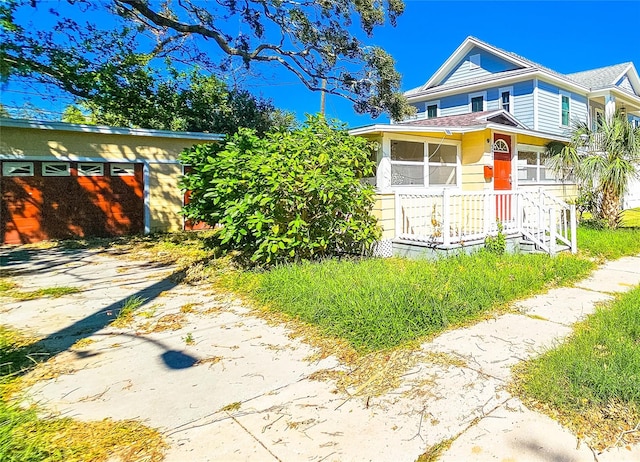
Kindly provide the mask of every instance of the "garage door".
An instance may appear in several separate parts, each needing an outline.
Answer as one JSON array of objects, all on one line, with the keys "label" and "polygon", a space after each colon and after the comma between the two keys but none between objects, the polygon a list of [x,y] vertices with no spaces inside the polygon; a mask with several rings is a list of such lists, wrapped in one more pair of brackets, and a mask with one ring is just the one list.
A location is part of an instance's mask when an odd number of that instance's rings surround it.
[{"label": "garage door", "polygon": [[102,237],[141,233],[144,229],[143,169],[141,164],[126,163],[70,162],[1,161],[0,191],[2,199],[0,213],[0,235],[3,243],[10,244],[30,243],[48,239],[61,239],[75,237]]}]

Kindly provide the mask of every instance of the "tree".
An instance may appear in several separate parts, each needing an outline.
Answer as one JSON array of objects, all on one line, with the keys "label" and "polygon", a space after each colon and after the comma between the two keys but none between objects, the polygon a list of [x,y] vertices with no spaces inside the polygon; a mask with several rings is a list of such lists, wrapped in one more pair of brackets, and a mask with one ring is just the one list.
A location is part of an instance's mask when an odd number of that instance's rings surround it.
[{"label": "tree", "polygon": [[374,163],[370,160],[371,144],[360,137],[351,137],[343,127],[322,117],[311,117],[295,131],[273,131],[260,139],[253,130],[243,129],[220,144],[199,145],[184,151],[179,160],[192,168],[182,179],[182,188],[191,192],[190,200],[183,211],[190,220],[222,225],[217,235],[223,247],[241,251],[255,262],[265,264],[321,258],[342,253],[366,253],[379,235],[376,220],[370,213],[374,200],[373,187],[361,180],[373,174]]},{"label": "tree", "polygon": [[640,128],[635,128],[623,114],[617,113],[610,118],[605,119],[597,130],[592,130],[587,123],[581,122],[573,127],[570,144],[559,149],[551,149],[550,167],[557,172],[572,171],[583,188],[588,191],[595,190],[600,197],[596,207],[598,218],[604,219],[609,227],[614,228],[618,225],[621,208],[621,200],[627,189],[630,180],[640,177]]},{"label": "tree", "polygon": [[[386,111],[393,119],[402,119],[413,111],[400,92],[400,76],[394,68],[394,61],[383,49],[363,43],[358,35],[371,37],[375,28],[389,21],[393,26],[405,7],[401,0],[371,0],[275,1],[267,0],[202,2],[198,0],[162,1],[134,0],[113,0],[105,2],[92,2],[88,0],[68,0],[69,6],[50,11],[53,18],[32,24],[22,23],[17,19],[26,16],[15,13],[21,9],[36,8],[38,15],[46,13],[46,2],[34,0],[9,0],[0,9],[0,25],[5,33],[0,46],[1,63],[0,74],[36,78],[42,82],[54,84],[79,97],[86,98],[95,93],[94,84],[96,78],[112,75],[119,81],[126,81],[132,71],[130,64],[138,59],[157,62],[168,58],[172,63],[196,64],[213,73],[227,73],[239,64],[248,72],[263,64],[279,66],[296,76],[308,89],[320,91],[326,81],[325,91],[351,100],[357,112],[378,115]],[[102,29],[95,24],[78,22],[77,17],[98,17],[109,27]],[[82,8],[83,15],[67,13],[74,8]],[[359,21],[362,32],[358,33],[352,21]],[[114,13],[105,19],[105,12]]]}]

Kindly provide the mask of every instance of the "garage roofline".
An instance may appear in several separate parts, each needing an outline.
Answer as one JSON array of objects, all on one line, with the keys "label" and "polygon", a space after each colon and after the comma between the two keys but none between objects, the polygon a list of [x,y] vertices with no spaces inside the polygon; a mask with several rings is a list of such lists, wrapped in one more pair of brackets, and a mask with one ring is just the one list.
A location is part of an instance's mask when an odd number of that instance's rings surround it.
[{"label": "garage roofline", "polygon": [[0,118],[0,127],[17,128],[27,128],[62,131],[106,134],[140,136],[165,138],[182,139],[191,139],[207,141],[220,141],[224,139],[224,134],[217,134],[198,132],[184,132],[164,130],[133,128],[112,127],[108,126],[77,124],[62,122],[45,121],[21,119]]}]

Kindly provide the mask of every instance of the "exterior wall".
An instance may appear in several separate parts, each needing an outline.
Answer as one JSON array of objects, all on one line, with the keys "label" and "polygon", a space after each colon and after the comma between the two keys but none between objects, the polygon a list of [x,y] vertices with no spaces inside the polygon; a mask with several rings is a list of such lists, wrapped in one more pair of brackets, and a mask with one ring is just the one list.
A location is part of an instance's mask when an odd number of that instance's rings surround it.
[{"label": "exterior wall", "polygon": [[382,230],[381,240],[392,239],[395,237],[395,194],[377,194],[372,213],[378,220],[378,224]]},{"label": "exterior wall", "polygon": [[[453,71],[442,80],[441,85],[473,80],[491,75],[495,73],[516,69],[513,64],[503,60],[492,54],[478,48],[474,47]],[[471,68],[470,56],[480,54],[480,66]]]},{"label": "exterior wall", "polygon": [[489,183],[484,178],[484,165],[491,165],[491,160],[490,145],[487,145],[486,141],[491,135],[489,130],[483,130],[485,131],[475,132],[464,134],[462,141],[462,190],[467,191],[480,191],[485,189]]},{"label": "exterior wall", "polygon": [[628,187],[627,193],[623,196],[623,209],[627,209],[636,208],[640,207],[640,180],[633,180],[629,182]]},{"label": "exterior wall", "polygon": [[[556,86],[539,80],[538,89],[538,130],[549,133],[565,136],[570,132],[572,123],[577,120],[583,121],[587,121],[587,98],[581,95],[571,92],[563,90]],[[560,97],[561,91],[570,95],[570,127],[561,126],[561,113],[560,109],[561,101]]]},{"label": "exterior wall", "polygon": [[533,94],[534,88],[534,84],[532,80],[529,80],[524,82],[520,82],[513,85],[513,115],[521,122],[530,129],[534,129],[534,99]]},{"label": "exterior wall", "polygon": [[5,158],[59,159],[86,160],[90,159],[117,162],[148,162],[149,170],[149,182],[148,187],[150,220],[149,224],[151,231],[173,231],[182,229],[182,217],[176,213],[181,209],[183,198],[178,186],[178,181],[182,171],[177,159],[182,150],[193,145],[210,142],[196,139],[96,133],[56,130],[47,130],[35,128],[19,128],[2,126],[1,130],[0,145],[0,154]]},{"label": "exterior wall", "polygon": [[517,189],[527,192],[535,192],[541,189],[546,193],[554,196],[557,198],[566,202],[575,200],[578,194],[578,188],[576,184],[566,183],[568,184],[536,184],[520,185]]},{"label": "exterior wall", "polygon": [[[440,98],[440,116],[447,116],[465,114],[470,112],[469,106],[468,93],[459,94]],[[429,104],[428,100],[425,104]]]},{"label": "exterior wall", "polygon": [[633,94],[635,94],[634,90],[631,84],[627,75],[625,75],[618,81],[616,85],[621,88]]}]

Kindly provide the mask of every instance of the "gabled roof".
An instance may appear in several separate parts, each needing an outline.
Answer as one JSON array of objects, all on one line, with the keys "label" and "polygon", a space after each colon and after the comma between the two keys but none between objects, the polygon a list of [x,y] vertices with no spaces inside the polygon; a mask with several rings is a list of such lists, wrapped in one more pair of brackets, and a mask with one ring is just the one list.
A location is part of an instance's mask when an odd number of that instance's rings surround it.
[{"label": "gabled roof", "polygon": [[[449,91],[472,84],[476,85],[502,79],[511,79],[527,74],[535,74],[539,76],[546,76],[554,80],[583,91],[586,93],[607,88],[614,88],[630,94],[628,90],[616,85],[626,74],[638,97],[640,93],[640,78],[633,64],[628,62],[602,68],[569,74],[562,74],[540,64],[518,55],[491,45],[475,37],[469,36],[453,53],[425,84],[405,92],[405,96],[410,98],[445,91]],[[483,77],[465,81],[459,81],[449,84],[443,84],[444,79],[448,76],[473,48],[478,48],[514,65],[515,69],[499,72]]]},{"label": "gabled roof", "polygon": [[619,64],[565,75],[570,79],[587,87],[592,91],[613,87],[626,75],[629,79],[632,86],[638,95],[640,95],[640,79],[632,61]]},{"label": "gabled roof", "polygon": [[512,115],[506,111],[502,110],[496,111],[488,111],[468,113],[458,115],[446,116],[434,118],[414,120],[398,123],[398,125],[436,127],[465,127],[476,126],[489,123],[499,124],[514,127],[527,128]]}]

